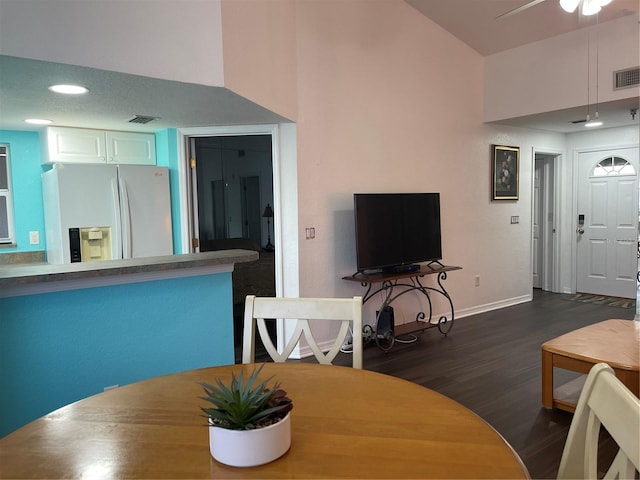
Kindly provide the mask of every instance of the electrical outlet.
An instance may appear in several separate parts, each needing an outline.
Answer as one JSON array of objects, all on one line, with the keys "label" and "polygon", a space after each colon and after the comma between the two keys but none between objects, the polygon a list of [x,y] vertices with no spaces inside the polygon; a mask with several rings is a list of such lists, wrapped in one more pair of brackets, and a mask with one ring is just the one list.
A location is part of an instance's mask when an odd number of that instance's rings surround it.
[{"label": "electrical outlet", "polygon": [[30,231],[29,233],[29,237],[30,245],[38,245],[40,242],[39,235],[39,231]]},{"label": "electrical outlet", "polygon": [[510,223],[513,224],[519,224],[519,216],[511,216],[511,220]]},{"label": "electrical outlet", "polygon": [[475,277],[475,286],[478,287],[480,286],[480,277],[481,276],[477,275]]}]

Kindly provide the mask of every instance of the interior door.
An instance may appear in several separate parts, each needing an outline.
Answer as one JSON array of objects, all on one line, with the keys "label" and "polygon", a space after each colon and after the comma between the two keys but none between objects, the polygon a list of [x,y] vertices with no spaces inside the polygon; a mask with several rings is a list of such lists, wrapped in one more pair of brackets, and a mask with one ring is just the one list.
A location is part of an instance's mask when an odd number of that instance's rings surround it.
[{"label": "interior door", "polygon": [[585,152],[578,154],[578,211],[576,215],[577,257],[577,291],[580,292],[628,298],[635,298],[637,265],[638,217],[638,147],[607,151]]},{"label": "interior door", "polygon": [[543,191],[543,172],[544,164],[537,157],[535,161],[534,178],[533,218],[533,267],[532,276],[533,288],[542,288],[543,276],[544,275],[542,258],[543,254],[542,244],[544,224],[541,218],[543,211],[543,204],[542,199],[544,198]]},{"label": "interior door", "polygon": [[554,213],[555,209],[555,175],[554,171],[556,158],[556,154],[535,153],[533,213],[533,241],[532,245],[533,253],[532,284],[534,288],[540,288],[546,291],[554,291],[554,275],[555,229]]}]

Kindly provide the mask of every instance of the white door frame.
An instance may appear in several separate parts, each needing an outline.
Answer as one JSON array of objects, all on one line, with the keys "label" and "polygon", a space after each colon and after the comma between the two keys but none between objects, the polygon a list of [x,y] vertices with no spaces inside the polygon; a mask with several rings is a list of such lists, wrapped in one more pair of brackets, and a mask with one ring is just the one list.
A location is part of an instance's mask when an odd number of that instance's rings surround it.
[{"label": "white door frame", "polygon": [[180,191],[181,221],[181,229],[183,253],[191,252],[191,240],[195,235],[190,206],[192,202],[190,188],[190,172],[188,154],[188,139],[194,137],[264,135],[271,135],[272,139],[273,198],[274,217],[273,222],[275,246],[275,261],[276,295],[281,294],[282,290],[282,243],[280,187],[280,163],[278,135],[278,125],[269,124],[263,125],[215,126],[186,128],[178,129]]},{"label": "white door frame", "polygon": [[[177,129],[178,159],[178,169],[180,189],[180,204],[182,253],[190,253],[193,230],[190,212],[190,201],[189,180],[190,172],[188,155],[188,138],[196,136],[244,135],[267,134],[272,135],[273,201],[274,216],[273,221],[273,238],[275,249],[275,278],[276,296],[299,297],[298,197],[297,186],[297,129],[294,123],[277,124],[195,127]],[[285,342],[294,329],[278,321],[277,336],[278,348],[283,348]]]},{"label": "white door frame", "polygon": [[[547,232],[544,236],[542,249],[544,253],[543,257],[544,273],[545,278],[543,289],[558,293],[560,292],[560,282],[562,266],[560,260],[560,248],[562,236],[562,227],[563,221],[561,205],[562,189],[561,166],[565,157],[564,153],[553,149],[533,147],[532,152],[533,164],[531,170],[531,218],[534,218],[535,161],[536,155],[544,155],[548,157],[553,157],[551,168],[547,169],[548,177],[553,179],[553,191],[546,194],[553,197],[553,205],[550,209],[547,202],[543,202],[546,209],[542,216],[547,217],[550,213],[553,219],[552,232]],[[530,235],[531,240],[530,277],[531,287],[533,290],[533,282],[532,278],[534,266],[533,231],[532,223]]]}]

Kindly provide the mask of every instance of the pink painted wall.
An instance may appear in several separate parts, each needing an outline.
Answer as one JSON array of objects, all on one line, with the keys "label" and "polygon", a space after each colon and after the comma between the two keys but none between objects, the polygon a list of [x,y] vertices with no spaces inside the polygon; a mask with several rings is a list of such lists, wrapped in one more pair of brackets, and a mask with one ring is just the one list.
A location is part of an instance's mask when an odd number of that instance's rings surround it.
[{"label": "pink painted wall", "polygon": [[486,168],[488,149],[481,145],[482,157],[477,154],[482,126],[482,57],[424,17],[403,1],[375,0],[325,0],[321,2],[298,2],[298,70],[299,74],[298,163],[300,228],[315,226],[316,240],[301,240],[300,272],[330,272],[322,275],[301,275],[301,294],[355,294],[360,290],[336,280],[355,271],[352,193],[357,192],[436,191],[442,194],[445,261],[455,264],[463,260],[452,242],[463,231],[461,206],[489,200],[488,182],[478,182],[475,173],[470,175],[469,164],[480,162]]},{"label": "pink painted wall", "polygon": [[296,50],[295,15],[296,4],[294,0],[267,1],[261,0],[222,0],[222,27],[224,54],[225,87],[293,121],[297,118]]}]

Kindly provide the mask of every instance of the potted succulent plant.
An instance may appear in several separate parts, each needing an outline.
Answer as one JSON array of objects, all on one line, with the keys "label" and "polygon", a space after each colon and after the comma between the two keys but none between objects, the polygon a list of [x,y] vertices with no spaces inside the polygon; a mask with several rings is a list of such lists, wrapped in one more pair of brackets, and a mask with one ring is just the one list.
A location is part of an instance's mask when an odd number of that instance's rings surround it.
[{"label": "potted succulent plant", "polygon": [[271,378],[261,381],[257,381],[264,364],[251,373],[246,379],[241,370],[238,376],[232,374],[231,382],[227,385],[217,378],[215,385],[200,383],[206,395],[201,398],[214,406],[200,407],[209,420],[210,454],[219,462],[232,466],[246,467],[265,464],[278,458],[288,451],[291,443],[290,412],[294,405],[277,382],[269,389],[267,385]]}]

